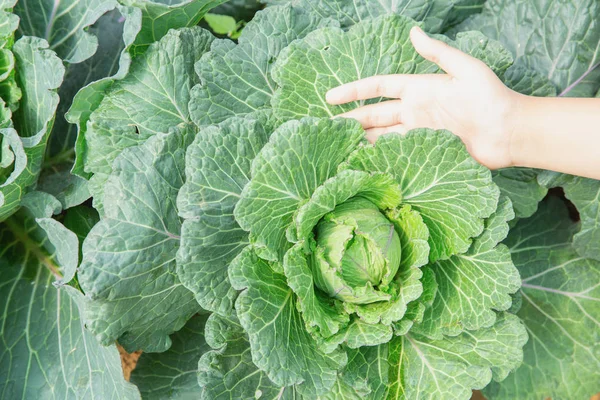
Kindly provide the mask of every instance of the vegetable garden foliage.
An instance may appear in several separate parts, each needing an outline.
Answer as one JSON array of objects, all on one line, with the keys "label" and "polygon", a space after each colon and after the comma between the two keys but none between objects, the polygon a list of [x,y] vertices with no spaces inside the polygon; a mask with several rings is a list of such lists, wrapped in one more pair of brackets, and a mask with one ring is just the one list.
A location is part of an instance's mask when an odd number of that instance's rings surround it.
[{"label": "vegetable garden foliage", "polygon": [[[442,73],[415,52],[407,34],[417,23],[438,38],[486,62],[508,86],[524,94],[540,96],[600,96],[600,5],[596,0],[546,1],[421,0],[417,1],[271,0],[252,17],[257,2],[193,0],[112,0],[47,2],[6,0],[0,3],[0,296],[5,300],[0,311],[0,398],[159,399],[361,399],[469,399],[472,389],[482,389],[490,399],[585,399],[600,390],[600,182],[531,168],[489,171],[471,158],[460,140],[449,132],[417,129],[405,135],[389,134],[370,145],[357,121],[330,118],[368,102],[331,106],[323,98],[328,88],[376,74]],[[208,11],[249,19],[237,41],[218,39],[197,24]],[[129,384],[121,373],[116,341],[129,351],[144,350]],[[562,187],[566,199],[543,199],[552,187]],[[566,200],[576,207],[580,222],[569,218]]]}]

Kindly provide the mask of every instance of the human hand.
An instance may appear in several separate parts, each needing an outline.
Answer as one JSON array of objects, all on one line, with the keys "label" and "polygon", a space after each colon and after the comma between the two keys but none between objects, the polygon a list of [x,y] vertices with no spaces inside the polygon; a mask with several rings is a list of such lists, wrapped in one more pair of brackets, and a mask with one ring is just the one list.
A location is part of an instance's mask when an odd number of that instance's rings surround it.
[{"label": "human hand", "polygon": [[330,104],[339,104],[379,97],[392,98],[387,101],[358,108],[338,116],[357,119],[366,130],[368,140],[373,142],[381,135],[391,132],[403,133],[415,128],[447,129],[460,137],[473,157],[482,164],[492,169],[502,168],[514,165],[512,153],[512,137],[516,122],[513,115],[518,106],[520,95],[506,87],[485,63],[426,35],[420,28],[414,27],[410,33],[410,38],[417,52],[426,59],[437,64],[447,74],[419,74],[374,76],[340,86],[329,91],[325,97]]}]

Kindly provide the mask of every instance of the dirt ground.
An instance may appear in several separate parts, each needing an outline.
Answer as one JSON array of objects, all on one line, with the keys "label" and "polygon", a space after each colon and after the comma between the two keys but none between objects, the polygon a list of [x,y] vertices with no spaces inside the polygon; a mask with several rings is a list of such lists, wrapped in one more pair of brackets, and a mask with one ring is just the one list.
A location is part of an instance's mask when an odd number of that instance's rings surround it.
[{"label": "dirt ground", "polygon": [[[121,359],[123,370],[124,375],[126,380],[129,380],[131,373],[135,367],[137,361],[141,354],[141,351],[129,354],[120,346],[118,346],[119,351],[121,355]],[[478,391],[474,391],[473,396],[471,400],[485,400],[485,397]],[[600,394],[594,396],[589,400],[600,400]]]}]

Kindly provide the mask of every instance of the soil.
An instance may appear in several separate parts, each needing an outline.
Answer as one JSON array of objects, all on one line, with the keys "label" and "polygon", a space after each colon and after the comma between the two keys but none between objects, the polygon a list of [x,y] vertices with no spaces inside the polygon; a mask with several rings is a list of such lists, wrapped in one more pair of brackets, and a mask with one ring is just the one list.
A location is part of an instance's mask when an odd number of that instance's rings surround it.
[{"label": "soil", "polygon": [[119,345],[117,345],[118,349],[120,353],[124,377],[128,381],[130,380],[130,376],[132,371],[134,370],[138,360],[142,352],[138,351],[133,353],[128,353]]}]

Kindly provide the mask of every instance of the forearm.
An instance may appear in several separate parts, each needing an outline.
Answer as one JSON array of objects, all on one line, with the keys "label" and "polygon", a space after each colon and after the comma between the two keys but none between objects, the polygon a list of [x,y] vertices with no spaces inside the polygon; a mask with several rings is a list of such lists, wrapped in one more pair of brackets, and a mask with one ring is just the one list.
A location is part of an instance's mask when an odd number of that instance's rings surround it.
[{"label": "forearm", "polygon": [[600,99],[550,98],[539,98],[527,96],[517,95],[511,140],[511,153],[514,166],[519,166],[546,169],[600,180]]}]

